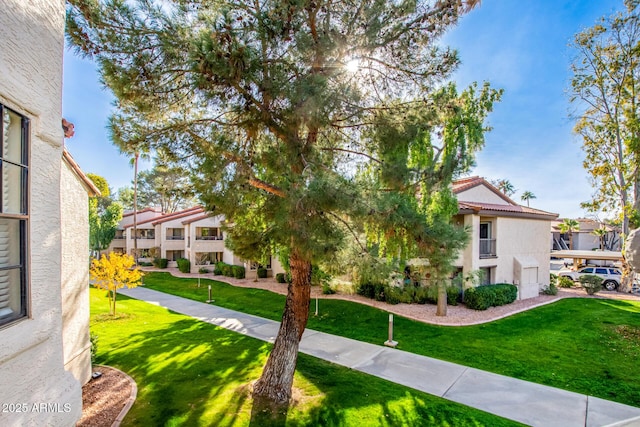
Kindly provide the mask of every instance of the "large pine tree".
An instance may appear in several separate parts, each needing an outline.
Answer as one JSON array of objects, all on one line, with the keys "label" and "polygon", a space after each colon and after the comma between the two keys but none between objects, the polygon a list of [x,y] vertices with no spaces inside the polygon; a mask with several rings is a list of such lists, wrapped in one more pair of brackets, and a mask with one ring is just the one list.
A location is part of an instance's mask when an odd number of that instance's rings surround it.
[{"label": "large pine tree", "polygon": [[[112,137],[117,144],[166,148],[182,158],[190,157],[199,178],[198,191],[206,206],[226,215],[233,250],[248,259],[257,259],[275,251],[287,254],[292,277],[279,332],[262,375],[254,387],[254,396],[281,403],[289,401],[299,343],[306,325],[309,307],[311,266],[339,248],[355,222],[368,222],[380,237],[398,236],[406,247],[428,248],[435,255],[446,249],[447,239],[460,241],[460,234],[438,226],[450,218],[450,200],[446,188],[453,175],[469,165],[474,151],[482,145],[482,123],[497,94],[486,87],[478,95],[471,91],[461,95],[441,85],[459,63],[456,53],[437,44],[440,37],[474,1],[448,0],[371,1],[275,0],[235,1],[69,0],[67,28],[70,42],[98,62],[103,82],[115,93],[117,107],[111,121]],[[411,129],[402,126],[403,118],[411,119]],[[437,205],[438,200],[448,200],[446,210]],[[421,127],[416,125],[416,116],[426,120]]]}]

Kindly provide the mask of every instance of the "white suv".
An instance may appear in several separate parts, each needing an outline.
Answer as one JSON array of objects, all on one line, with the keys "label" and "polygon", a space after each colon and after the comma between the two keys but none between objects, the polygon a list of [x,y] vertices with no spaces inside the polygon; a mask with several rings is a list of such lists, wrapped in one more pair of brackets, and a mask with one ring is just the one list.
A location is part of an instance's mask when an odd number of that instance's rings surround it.
[{"label": "white suv", "polygon": [[622,274],[620,270],[616,268],[598,267],[585,267],[575,271],[560,271],[557,275],[569,277],[574,281],[578,281],[580,276],[585,275],[595,275],[601,277],[603,280],[603,287],[607,290],[611,291],[616,290],[620,283]]}]

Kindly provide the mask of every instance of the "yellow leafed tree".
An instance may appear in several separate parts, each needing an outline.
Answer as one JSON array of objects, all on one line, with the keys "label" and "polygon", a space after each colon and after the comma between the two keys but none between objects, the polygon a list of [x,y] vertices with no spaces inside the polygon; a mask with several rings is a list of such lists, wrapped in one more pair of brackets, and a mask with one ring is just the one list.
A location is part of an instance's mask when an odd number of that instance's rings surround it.
[{"label": "yellow leafed tree", "polygon": [[129,255],[112,252],[107,256],[103,254],[101,258],[92,260],[90,272],[90,277],[94,281],[94,285],[108,291],[109,298],[110,314],[115,315],[116,311],[116,302],[117,290],[126,286],[130,288],[136,287],[141,281],[143,273],[138,269],[133,267],[135,262],[133,257]]}]

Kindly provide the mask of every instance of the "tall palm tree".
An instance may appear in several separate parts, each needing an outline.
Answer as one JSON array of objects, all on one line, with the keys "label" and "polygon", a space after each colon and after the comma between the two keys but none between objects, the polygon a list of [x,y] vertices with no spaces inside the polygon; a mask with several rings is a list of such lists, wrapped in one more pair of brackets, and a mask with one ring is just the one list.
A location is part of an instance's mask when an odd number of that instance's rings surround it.
[{"label": "tall palm tree", "polygon": [[529,207],[529,203],[530,199],[535,199],[537,198],[534,193],[533,193],[530,191],[525,191],[521,196],[521,200],[527,202],[527,206]]},{"label": "tall palm tree", "polygon": [[560,231],[564,234],[567,233],[569,234],[569,249],[573,249],[573,231],[579,231],[580,225],[578,221],[574,219],[565,218],[562,223],[559,224]]}]

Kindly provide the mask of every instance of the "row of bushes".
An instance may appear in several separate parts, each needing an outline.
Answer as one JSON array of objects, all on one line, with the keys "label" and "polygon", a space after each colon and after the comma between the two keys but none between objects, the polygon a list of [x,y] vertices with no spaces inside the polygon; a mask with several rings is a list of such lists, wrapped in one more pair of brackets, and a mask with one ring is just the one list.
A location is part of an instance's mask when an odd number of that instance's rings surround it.
[{"label": "row of bushes", "polygon": [[[386,285],[379,283],[366,283],[359,286],[355,291],[360,295],[379,301],[383,301],[391,304],[408,303],[427,304],[425,303],[436,304],[437,302],[438,290],[437,286],[417,287],[413,285],[397,286]],[[457,305],[461,300],[461,293],[460,289],[454,286],[449,286],[447,289],[447,303],[450,305]]]},{"label": "row of bushes", "polygon": [[467,289],[464,294],[464,301],[467,307],[476,310],[485,310],[493,306],[499,306],[509,304],[515,301],[517,297],[517,286],[510,284],[495,284],[493,285],[485,285]]},{"label": "row of bushes", "polygon": [[223,262],[218,262],[214,269],[214,275],[222,275],[228,277],[233,277],[239,279],[245,279],[245,268],[242,266],[231,265]]}]

